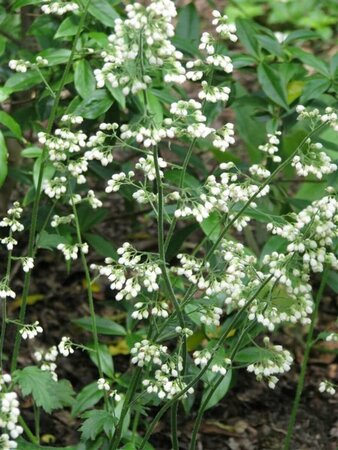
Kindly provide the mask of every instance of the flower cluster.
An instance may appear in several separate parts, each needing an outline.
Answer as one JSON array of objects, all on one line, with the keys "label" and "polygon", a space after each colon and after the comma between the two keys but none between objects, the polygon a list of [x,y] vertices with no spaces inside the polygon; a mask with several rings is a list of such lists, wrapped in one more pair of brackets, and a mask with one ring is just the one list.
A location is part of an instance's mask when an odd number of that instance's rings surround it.
[{"label": "flower cluster", "polygon": [[43,333],[43,329],[40,325],[38,321],[36,321],[32,324],[26,324],[19,330],[21,335],[24,340],[28,339],[32,339],[36,337],[39,333]]},{"label": "flower cluster", "polygon": [[162,357],[167,354],[167,347],[165,346],[152,343],[148,340],[142,340],[141,342],[137,342],[131,350],[132,359],[131,360],[132,364],[135,364],[142,368],[146,364],[162,365]]},{"label": "flower cluster", "polygon": [[306,177],[311,174],[315,176],[319,179],[323,179],[323,176],[334,172],[337,170],[337,165],[331,162],[331,158],[324,152],[318,152],[322,147],[322,143],[312,143],[308,139],[308,151],[299,155],[294,156],[291,164],[295,169],[298,175]]},{"label": "flower cluster", "polygon": [[263,339],[265,344],[268,349],[268,353],[267,357],[258,362],[250,364],[247,368],[248,372],[252,372],[255,374],[258,381],[266,379],[270,388],[274,389],[278,381],[277,374],[281,374],[286,372],[290,370],[291,364],[293,359],[289,351],[283,349],[283,347],[279,345],[271,345],[268,336]]},{"label": "flower cluster", "polygon": [[335,385],[331,382],[327,380],[323,380],[319,385],[319,389],[318,387],[319,392],[324,393],[326,392],[327,393],[332,396],[335,395],[336,391],[336,389]]},{"label": "flower cluster", "polygon": [[4,392],[4,387],[11,385],[11,375],[2,373],[0,376],[0,427],[1,431],[0,438],[0,445],[1,449],[8,450],[17,448],[17,442],[15,441],[23,432],[23,428],[18,424],[20,413],[18,398],[16,392],[8,391]]},{"label": "flower cluster", "polygon": [[14,71],[21,73],[26,73],[28,69],[34,69],[34,68],[47,66],[49,64],[47,59],[40,56],[37,56],[35,62],[31,62],[26,60],[21,59],[17,60],[10,60],[9,63],[9,68]]},{"label": "flower cluster", "polygon": [[115,19],[114,33],[109,36],[109,46],[101,55],[104,62],[103,67],[94,71],[98,87],[102,88],[107,81],[113,88],[121,88],[124,95],[134,94],[147,88],[151,81],[159,72],[160,67],[165,82],[183,83],[186,79],[185,70],[181,62],[183,54],[177,50],[171,41],[175,31],[171,20],[177,15],[174,3],[169,0],[155,0],[146,7],[137,2],[126,6],[127,19]]},{"label": "flower cluster", "polygon": [[158,290],[159,286],[157,281],[162,272],[159,264],[153,261],[150,255],[144,255],[145,259],[142,262],[142,254],[140,254],[132,247],[130,243],[125,243],[117,251],[119,258],[117,262],[113,261],[110,257],[105,259],[106,265],[102,266],[93,265],[90,267],[94,270],[98,270],[100,275],[106,276],[111,283],[111,289],[119,291],[115,298],[119,301],[125,298],[128,300],[137,297],[143,287],[150,293]]},{"label": "flower cluster", "polygon": [[104,378],[100,378],[99,380],[98,378],[97,384],[98,390],[105,391],[109,394],[107,395],[118,403],[121,399],[122,398],[120,394],[115,390],[111,389],[110,383],[105,379]]},{"label": "flower cluster", "polygon": [[64,0],[43,0],[43,4],[44,3],[41,7],[42,12],[45,14],[55,14],[59,16],[61,16],[67,13],[68,12],[73,12],[79,9],[79,5],[76,3],[72,1]]}]

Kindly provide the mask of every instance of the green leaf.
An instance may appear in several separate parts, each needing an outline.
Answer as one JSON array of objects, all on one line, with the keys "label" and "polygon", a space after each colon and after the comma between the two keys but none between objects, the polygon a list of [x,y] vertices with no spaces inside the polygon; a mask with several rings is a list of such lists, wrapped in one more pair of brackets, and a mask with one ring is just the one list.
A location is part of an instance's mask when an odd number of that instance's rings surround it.
[{"label": "green leaf", "polygon": [[[209,400],[206,406],[206,410],[211,408],[219,403],[222,398],[226,395],[229,390],[230,384],[231,384],[232,374],[232,369],[228,370],[217,389],[213,394]],[[205,401],[206,397],[208,391],[206,391],[203,396],[202,399],[202,403]]]},{"label": "green leaf", "polygon": [[244,364],[249,364],[265,360],[271,358],[271,352],[268,350],[263,348],[253,347],[247,347],[247,348],[240,350],[236,355],[234,359],[237,362]]},{"label": "green leaf", "polygon": [[115,18],[119,18],[119,14],[115,10],[112,5],[119,3],[119,0],[115,0],[111,1],[107,0],[91,0],[89,6],[88,10],[90,14],[100,21],[100,22],[109,27],[113,27],[115,22]]},{"label": "green leaf", "polygon": [[159,100],[158,99],[150,90],[147,91],[148,107],[153,120],[158,127],[162,126],[163,118],[163,111],[162,106]]},{"label": "green leaf", "polygon": [[[97,329],[98,333],[103,335],[118,336],[124,336],[127,334],[125,328],[119,324],[107,318],[96,316],[96,321]],[[72,322],[88,331],[92,331],[92,321],[91,317],[84,317],[82,318],[73,320]]]},{"label": "green leaf", "polygon": [[108,210],[103,208],[96,208],[93,212],[93,209],[88,204],[84,204],[79,207],[78,211],[78,215],[81,229],[82,232],[85,232],[92,228],[95,225],[103,221],[106,217],[108,213]]},{"label": "green leaf", "polygon": [[4,87],[10,89],[11,92],[15,92],[27,90],[36,85],[40,84],[42,81],[40,75],[35,71],[29,71],[25,73],[15,73],[7,80]]},{"label": "green leaf", "polygon": [[86,99],[82,101],[76,109],[75,108],[74,114],[80,115],[87,119],[95,119],[103,114],[110,108],[113,103],[113,100],[110,95],[106,90],[102,89],[103,90],[97,90],[91,93]]},{"label": "green leaf", "polygon": [[12,90],[8,88],[4,87],[0,87],[0,103],[5,101],[9,97],[12,92]]},{"label": "green leaf", "polygon": [[12,8],[13,10],[21,8],[25,6],[30,5],[40,4],[41,2],[41,0],[16,0],[13,5]]},{"label": "green leaf", "polygon": [[215,242],[218,238],[220,235],[222,230],[222,226],[219,214],[216,212],[212,212],[209,216],[209,217],[204,220],[200,223],[201,228],[206,236],[212,241]]},{"label": "green leaf", "polygon": [[273,55],[275,55],[279,57],[282,57],[284,52],[282,47],[278,41],[274,37],[265,35],[258,35],[257,38],[262,47],[264,48]]},{"label": "green leaf", "polygon": [[96,83],[94,75],[91,67],[88,61],[84,59],[77,61],[74,65],[74,84],[77,91],[81,97],[85,99],[93,93],[96,89]]},{"label": "green leaf", "polygon": [[[99,348],[100,360],[103,373],[109,377],[112,378],[114,377],[114,372],[113,359],[111,354],[106,344],[99,344]],[[93,343],[86,346],[90,348],[94,351],[89,351],[89,356],[92,362],[98,367],[99,367],[98,358],[98,356],[95,350],[95,346]]]},{"label": "green leaf", "polygon": [[39,53],[40,56],[47,59],[48,61],[48,66],[52,66],[56,65],[65,64],[67,63],[69,59],[71,54],[71,50],[67,49],[61,49],[49,48]]},{"label": "green leaf", "polygon": [[106,83],[106,86],[109,91],[115,100],[118,102],[122,109],[125,109],[126,107],[126,98],[122,91],[122,89],[118,87],[114,88],[112,86],[110,83]]},{"label": "green leaf", "polygon": [[328,64],[323,61],[311,53],[305,51],[299,48],[293,48],[289,51],[296,57],[301,60],[304,64],[314,68],[320,73],[326,77],[330,78],[330,72]]},{"label": "green leaf", "polygon": [[294,81],[289,82],[287,86],[287,100],[288,104],[290,104],[295,100],[300,97],[303,91],[305,85],[304,81],[292,80]]},{"label": "green leaf", "polygon": [[2,132],[0,130],[0,187],[3,185],[6,179],[8,172],[8,152],[4,136]]},{"label": "green leaf", "polygon": [[283,43],[288,44],[293,41],[297,40],[301,40],[318,39],[319,36],[317,32],[309,30],[297,30],[288,34],[286,38]]},{"label": "green leaf", "polygon": [[118,256],[116,250],[116,248],[108,241],[99,235],[94,234],[90,233],[86,233],[85,235],[85,239],[87,243],[97,251],[101,256],[114,258],[112,259],[117,260]]},{"label": "green leaf", "polygon": [[329,89],[331,85],[331,83],[329,79],[320,77],[321,78],[313,78],[306,80],[302,94],[300,99],[300,103],[303,104],[307,103],[310,100],[318,98],[321,95]]},{"label": "green leaf", "polygon": [[193,2],[181,8],[178,15],[178,20],[176,28],[176,37],[187,40],[190,43],[197,47],[199,43],[200,33],[200,19],[196,8]]},{"label": "green leaf", "polygon": [[94,410],[88,412],[84,414],[85,420],[80,429],[82,436],[83,440],[94,440],[103,430],[110,438],[113,434],[115,429],[115,420],[113,414],[104,410]]},{"label": "green leaf", "polygon": [[98,390],[97,383],[95,382],[88,385],[84,388],[82,390],[77,396],[73,405],[72,410],[72,415],[74,418],[86,410],[94,406],[102,399],[104,394],[102,390]]},{"label": "green leaf", "polygon": [[278,75],[277,71],[273,68],[265,63],[260,63],[258,67],[258,79],[261,85],[263,90],[267,96],[277,104],[287,110],[289,109],[287,101],[287,95],[281,83],[280,77]]},{"label": "green leaf", "polygon": [[54,37],[57,39],[63,37],[75,36],[77,32],[80,19],[76,16],[75,15],[71,15],[64,20],[63,21],[60,25]]},{"label": "green leaf", "polygon": [[44,371],[35,366],[28,366],[23,369],[15,371],[12,379],[19,385],[22,392],[23,396],[32,395],[33,398],[37,406],[42,407],[47,413],[51,413],[53,410],[62,408],[64,406],[69,406],[72,400],[73,391],[69,382],[65,380],[61,382],[56,382],[54,381],[50,372]]},{"label": "green leaf", "polygon": [[239,18],[236,21],[237,33],[240,42],[247,50],[253,57],[259,58],[260,54],[259,43],[256,36],[256,31],[254,27],[252,22],[246,19]]},{"label": "green leaf", "polygon": [[[41,165],[41,157],[39,157],[35,162],[33,168],[33,177],[34,185],[35,189],[37,189],[40,171]],[[44,168],[43,175],[42,183],[46,180],[50,180],[54,175],[55,171],[55,167],[50,163],[47,163]]]},{"label": "green leaf", "polygon": [[22,156],[26,158],[37,158],[41,156],[42,154],[42,149],[39,147],[35,146],[31,146],[29,147],[28,147],[23,150],[22,149],[21,156]]},{"label": "green leaf", "polygon": [[55,249],[61,243],[65,244],[69,244],[69,240],[65,237],[61,235],[57,234],[51,234],[43,230],[39,236],[38,237],[37,244],[38,248],[41,248],[51,250]]},{"label": "green leaf", "polygon": [[337,294],[338,294],[338,276],[337,272],[331,271],[329,271],[327,282],[327,283],[332,290]]},{"label": "green leaf", "polygon": [[19,438],[17,441],[19,450],[84,450],[77,446],[57,447],[46,446],[42,446],[25,441],[23,438]]},{"label": "green leaf", "polygon": [[9,114],[4,111],[0,111],[0,123],[9,129],[17,139],[22,140],[23,137],[20,125],[16,122],[16,120],[9,115]]}]

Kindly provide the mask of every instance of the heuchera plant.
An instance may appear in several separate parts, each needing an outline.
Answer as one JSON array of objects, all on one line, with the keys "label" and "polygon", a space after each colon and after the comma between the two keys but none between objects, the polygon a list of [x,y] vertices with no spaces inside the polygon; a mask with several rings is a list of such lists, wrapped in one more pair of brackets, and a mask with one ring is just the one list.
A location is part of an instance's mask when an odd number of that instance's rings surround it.
[{"label": "heuchera plant", "polygon": [[[199,401],[189,448],[195,450],[198,431],[205,411],[215,405],[225,396],[235,379],[236,371],[245,369],[272,390],[294,361],[291,352],[275,342],[275,331],[282,326],[299,323],[310,326],[304,366],[305,370],[319,304],[330,270],[336,270],[338,265],[336,254],[338,210],[335,186],[328,186],[321,197],[286,215],[269,213],[270,199],[275,195],[274,184],[284,172],[321,180],[338,170],[319,137],[331,127],[337,132],[337,116],[330,105],[318,108],[287,104],[283,114],[284,94],[274,82],[272,69],[263,62],[259,69],[259,77],[274,103],[270,110],[274,112],[268,122],[265,143],[256,147],[253,160],[239,151],[236,127],[223,112],[232,96],[234,87],[232,54],[239,44],[236,26],[218,11],[213,11],[212,30],[203,33],[195,57],[175,42],[176,6],[171,0],[126,4],[122,17],[116,17],[110,35],[93,34],[86,42],[82,39],[91,6],[90,2],[43,1],[41,11],[46,15],[71,13],[67,25],[72,27],[72,46],[61,79],[52,82],[49,58],[38,54],[32,62],[23,58],[9,61],[10,69],[21,74],[37,73],[52,101],[47,125],[41,122],[34,134],[35,146],[26,149],[26,156],[36,158],[33,186],[23,202],[14,202],[0,223],[2,251],[7,248],[7,269],[0,282],[0,296],[2,305],[0,403],[1,448],[39,448],[40,410],[50,413],[55,409],[72,406],[72,415],[82,420],[80,449],[151,449],[149,438],[160,418],[170,409],[172,448],[178,450],[177,414],[182,407],[188,415]],[[80,259],[85,275],[90,317],[87,327],[92,333],[93,345],[75,342],[71,336],[60,336],[60,342],[50,348],[35,348],[34,365],[17,368],[22,339],[36,339],[44,332],[38,321],[26,323],[26,310],[32,272],[38,248],[57,248],[70,267],[73,260]],[[79,211],[83,206],[94,212],[120,195],[130,196],[156,225],[157,245],[150,251],[139,250],[137,242],[125,242],[102,261],[94,264],[87,262],[96,246],[87,241]],[[125,326],[109,321],[112,334],[129,336],[130,362],[124,374],[115,373],[107,347],[99,339],[102,318],[96,316],[92,287],[98,277],[112,289],[115,300],[126,313]],[[76,396],[69,382],[57,376],[58,355],[67,357],[80,350],[87,351],[97,366],[97,378]],[[94,82],[95,105],[104,103],[103,114],[109,109],[114,98],[123,113],[119,120],[111,121],[92,116],[86,101],[86,87]],[[8,318],[7,306],[16,296],[11,275],[14,261],[19,261],[25,273],[19,318]],[[291,122],[301,121],[303,134],[291,151],[281,152],[284,115]],[[31,430],[20,412],[20,400],[30,394],[34,403],[35,431]],[[258,250],[250,229],[252,220],[265,222],[268,245]],[[84,101],[76,97],[65,103],[63,95],[74,60],[76,65],[75,83]],[[4,344],[9,323],[16,329],[10,361],[4,360]],[[291,436],[304,379],[305,372],[301,375],[285,448],[289,448]],[[104,191],[93,187],[93,173],[105,173],[111,167]],[[27,252],[23,254],[16,249],[24,231],[29,235]],[[311,276],[320,273],[321,285],[314,300]],[[335,393],[334,384],[324,379],[319,388],[320,392]],[[218,160],[201,162],[201,151],[213,150]],[[22,217],[32,202],[30,225],[25,231]],[[120,167],[114,161],[115,154],[129,156],[129,162]],[[240,21],[240,33],[247,45],[249,29]],[[191,340],[202,327],[205,337],[193,345]],[[39,216],[42,204],[48,206],[48,214],[40,224]],[[338,334],[328,332],[323,338],[329,341],[338,341]],[[199,227],[205,234],[193,234],[189,245],[182,245]],[[200,165],[199,176],[194,175],[194,164]],[[156,414],[149,413],[149,407],[155,407]],[[23,447],[28,439],[33,447]],[[257,51],[254,40],[250,50]]]}]

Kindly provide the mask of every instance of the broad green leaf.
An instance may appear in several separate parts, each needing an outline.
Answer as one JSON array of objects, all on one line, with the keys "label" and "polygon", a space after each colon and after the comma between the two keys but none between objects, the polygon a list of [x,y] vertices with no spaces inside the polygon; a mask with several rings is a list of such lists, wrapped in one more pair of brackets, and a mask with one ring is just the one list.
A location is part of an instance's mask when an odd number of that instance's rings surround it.
[{"label": "broad green leaf", "polygon": [[270,254],[275,251],[280,252],[286,249],[288,242],[287,240],[279,236],[273,236],[268,239],[263,248],[260,255],[260,260],[263,260],[264,256],[268,254]]},{"label": "broad green leaf", "polygon": [[52,66],[56,65],[65,64],[67,63],[69,59],[71,54],[71,50],[67,49],[60,49],[50,48],[43,51],[39,54],[40,56],[47,59],[48,61],[48,66]]},{"label": "broad green leaf", "polygon": [[7,80],[4,87],[10,89],[13,93],[15,92],[27,90],[36,85],[40,84],[42,81],[40,75],[35,71],[28,71],[25,73],[15,73]]},{"label": "broad green leaf", "polygon": [[183,7],[179,10],[177,26],[176,27],[176,36],[182,39],[184,39],[198,47],[200,35],[200,19],[196,8],[193,2],[189,4]]},{"label": "broad green leaf", "polygon": [[266,360],[271,358],[271,352],[268,350],[263,348],[253,347],[248,347],[241,350],[235,355],[234,360],[237,362],[244,364],[249,364]]},{"label": "broad green leaf", "polygon": [[296,80],[289,82],[287,86],[287,100],[288,104],[290,104],[295,100],[300,97],[303,91],[305,85],[304,81],[299,81]]},{"label": "broad green leaf", "polygon": [[[231,382],[232,376],[232,369],[228,370],[217,389],[213,394],[209,400],[206,406],[206,410],[211,408],[216,405],[222,400],[229,390]],[[202,403],[205,401],[206,397],[208,391],[206,391],[203,396],[202,399]]]},{"label": "broad green leaf", "polygon": [[216,212],[212,212],[209,216],[209,217],[204,220],[200,224],[201,228],[205,234],[211,241],[215,242],[218,238],[219,237],[222,230],[222,226],[220,217],[218,213]]},{"label": "broad green leaf", "polygon": [[118,87],[117,88],[113,88],[109,82],[107,82],[106,85],[107,88],[115,100],[118,102],[122,109],[125,109],[126,107],[126,98],[122,91],[122,89]]},{"label": "broad green leaf", "polygon": [[160,102],[156,96],[149,91],[147,91],[148,106],[152,119],[159,128],[162,124],[163,120],[163,111],[162,106]]},{"label": "broad green leaf", "polygon": [[63,20],[63,21],[60,25],[55,35],[55,39],[57,39],[63,37],[75,36],[77,32],[80,18],[76,17],[78,16],[72,15]]},{"label": "broad green leaf", "polygon": [[74,65],[74,84],[76,89],[80,96],[84,99],[91,95],[96,89],[96,83],[94,75],[91,67],[88,61],[84,59],[77,61]]},{"label": "broad green leaf", "polygon": [[21,128],[18,122],[12,117],[7,113],[4,111],[0,111],[0,123],[9,129],[17,139],[22,140],[23,137],[22,134]]},{"label": "broad green leaf", "polygon": [[98,390],[97,383],[95,382],[86,386],[82,390],[77,396],[73,405],[72,410],[72,415],[74,418],[86,410],[94,406],[102,399],[104,394],[102,390]]},{"label": "broad green leaf", "polygon": [[[34,186],[37,190],[39,178],[41,166],[41,157],[39,157],[35,162],[33,168],[33,176]],[[49,180],[54,176],[55,170],[55,168],[51,163],[47,163],[44,168],[42,181],[42,185],[45,180]]]},{"label": "broad green leaf", "polygon": [[0,130],[0,187],[3,185],[6,179],[8,172],[8,151],[4,136],[2,132]]},{"label": "broad green leaf", "polygon": [[263,35],[258,35],[257,38],[259,42],[264,49],[268,50],[268,52],[279,57],[282,57],[284,52],[283,53],[283,49],[281,45],[277,40],[277,39],[271,36]]},{"label": "broad green leaf", "polygon": [[5,101],[9,97],[12,92],[13,91],[9,88],[4,87],[0,87],[0,103]]},{"label": "broad green leaf", "polygon": [[332,290],[337,294],[338,294],[338,273],[332,270],[330,270],[328,276],[327,283]]},{"label": "broad green leaf", "polygon": [[[200,183],[194,176],[189,173],[185,173],[183,187],[188,187],[196,191],[200,188]],[[179,185],[180,180],[181,176],[181,170],[176,168],[165,172],[165,178],[171,182],[177,184],[175,185]]]},{"label": "broad green leaf", "polygon": [[37,244],[38,248],[41,248],[51,250],[55,249],[60,244],[69,244],[69,240],[64,236],[57,234],[53,234],[49,233],[44,230],[43,230],[39,236],[38,235]]},{"label": "broad green leaf", "polygon": [[93,92],[81,102],[77,108],[75,109],[74,114],[80,115],[87,119],[95,119],[103,114],[110,108],[114,101],[109,93],[106,90],[102,89],[101,90],[97,90]]},{"label": "broad green leaf", "polygon": [[82,204],[78,209],[78,214],[81,230],[82,232],[86,232],[90,229],[95,225],[103,221],[106,217],[108,213],[108,210],[103,208],[96,208],[93,212],[93,209],[87,204]]},{"label": "broad green leaf", "polygon": [[258,67],[258,79],[261,85],[263,90],[267,96],[277,104],[287,110],[289,109],[287,101],[287,95],[283,87],[279,76],[278,75],[278,66],[275,71],[275,69],[265,63],[260,63]]},{"label": "broad green leaf", "polygon": [[256,31],[254,27],[252,22],[246,19],[238,18],[236,21],[237,33],[240,42],[247,50],[253,57],[259,58],[260,54],[259,43],[256,36]]},{"label": "broad green leaf", "polygon": [[82,416],[86,419],[83,423],[80,429],[82,436],[83,440],[93,440],[103,431],[109,436],[107,437],[112,437],[115,429],[115,416],[110,412],[103,410],[94,410],[86,413]]},{"label": "broad green leaf", "polygon": [[[125,328],[119,324],[107,318],[96,316],[96,321],[97,329],[98,333],[103,335],[118,336],[124,336],[127,334]],[[92,331],[92,321],[91,317],[84,317],[82,318],[73,320],[72,322],[88,331]]]},{"label": "broad green leaf", "polygon": [[307,103],[309,100],[316,99],[330,88],[331,84],[330,80],[326,78],[321,77],[319,78],[313,78],[306,80],[300,100],[300,103],[303,104]]},{"label": "broad green leaf", "polygon": [[117,0],[110,1],[108,0],[91,0],[88,10],[90,14],[100,21],[100,22],[109,27],[113,27],[116,19],[120,16],[112,6],[120,2]]},{"label": "broad green leaf", "polygon": [[50,372],[44,371],[35,366],[28,366],[23,369],[15,371],[13,377],[14,381],[20,386],[23,396],[32,395],[33,398],[37,406],[42,407],[47,413],[51,413],[53,410],[62,408],[64,406],[69,406],[72,398],[73,392],[70,384],[64,379],[62,383],[54,381]]},{"label": "broad green leaf", "polygon": [[25,441],[23,438],[19,438],[17,441],[18,446],[18,450],[84,450],[80,448],[82,447],[77,446],[57,447],[46,446],[42,446]]},{"label": "broad green leaf", "polygon": [[101,256],[108,257],[115,259],[118,257],[115,246],[114,246],[108,241],[102,237],[102,236],[90,233],[86,233],[85,235],[85,239],[87,243],[97,251]]}]

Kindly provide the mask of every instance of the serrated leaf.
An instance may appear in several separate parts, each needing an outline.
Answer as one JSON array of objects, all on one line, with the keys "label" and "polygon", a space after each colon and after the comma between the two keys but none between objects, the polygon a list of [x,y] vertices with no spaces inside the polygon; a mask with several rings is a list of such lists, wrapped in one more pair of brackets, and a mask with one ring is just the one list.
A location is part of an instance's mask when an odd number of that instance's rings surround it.
[{"label": "serrated leaf", "polygon": [[84,388],[82,390],[77,396],[74,402],[72,409],[72,415],[73,417],[77,416],[86,410],[94,406],[102,399],[104,394],[103,391],[98,389],[96,381],[88,385]]},{"label": "serrated leaf", "polygon": [[[97,329],[98,333],[103,335],[120,336],[124,336],[127,334],[125,328],[119,324],[107,318],[96,316],[96,321]],[[79,319],[74,319],[72,322],[88,331],[92,331],[92,321],[91,317],[84,317]]]},{"label": "serrated leaf", "polygon": [[0,130],[0,187],[3,185],[6,179],[8,172],[8,151],[3,133]]},{"label": "serrated leaf", "polygon": [[16,371],[13,376],[14,381],[20,386],[23,396],[32,395],[33,399],[37,406],[42,407],[47,413],[51,413],[53,410],[62,408],[64,406],[69,406],[73,392],[70,383],[64,382],[59,383],[54,381],[50,372],[44,371],[35,366],[28,366],[23,369]]},{"label": "serrated leaf", "polygon": [[91,440],[95,439],[97,435],[104,431],[108,436],[112,436],[114,432],[115,428],[115,420],[114,416],[110,413],[104,410],[94,410],[88,412],[83,415],[86,419],[83,423],[80,429],[82,436],[83,440]]}]

